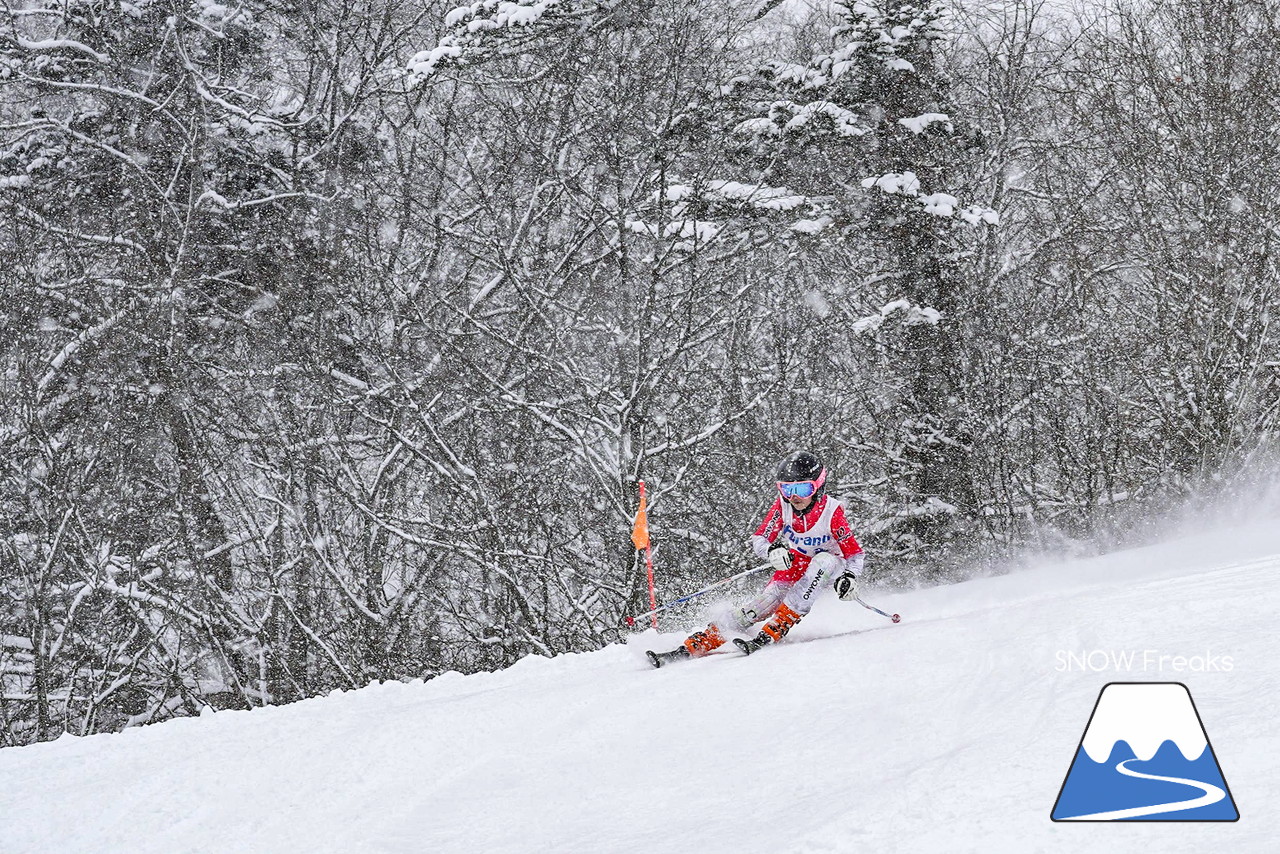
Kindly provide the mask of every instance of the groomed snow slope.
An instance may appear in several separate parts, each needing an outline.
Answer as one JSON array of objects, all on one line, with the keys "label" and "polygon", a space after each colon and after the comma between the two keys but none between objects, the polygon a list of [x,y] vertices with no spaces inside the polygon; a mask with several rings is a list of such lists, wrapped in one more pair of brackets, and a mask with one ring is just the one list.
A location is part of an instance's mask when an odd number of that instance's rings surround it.
[{"label": "groomed snow slope", "polygon": [[[1280,524],[1272,524],[942,588],[868,598],[905,616],[897,627],[856,605],[824,599],[784,644],[748,658],[726,654],[653,672],[640,657],[644,645],[670,646],[681,636],[645,634],[599,652],[524,661],[504,672],[381,685],[284,707],[213,714],[125,732],[0,751],[0,852],[4,854],[282,852],[877,852],[1272,852],[1280,835],[1279,735]],[[1236,823],[1053,824],[1048,817],[1099,691],[1107,681],[1183,681],[1192,693],[1242,818]],[[1065,653],[1136,653],[1132,666],[1088,672],[1065,668]],[[1201,670],[1174,670],[1177,654]],[[1144,650],[1168,659],[1142,666]]]}]

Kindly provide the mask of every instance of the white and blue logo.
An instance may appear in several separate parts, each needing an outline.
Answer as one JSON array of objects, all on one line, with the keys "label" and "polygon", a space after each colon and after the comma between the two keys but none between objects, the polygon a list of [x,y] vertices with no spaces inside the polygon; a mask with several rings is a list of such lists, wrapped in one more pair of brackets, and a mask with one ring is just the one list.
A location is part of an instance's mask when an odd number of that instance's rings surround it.
[{"label": "white and blue logo", "polygon": [[1183,683],[1111,683],[1103,687],[1050,817],[1055,821],[1236,821],[1240,817],[1189,691]]}]

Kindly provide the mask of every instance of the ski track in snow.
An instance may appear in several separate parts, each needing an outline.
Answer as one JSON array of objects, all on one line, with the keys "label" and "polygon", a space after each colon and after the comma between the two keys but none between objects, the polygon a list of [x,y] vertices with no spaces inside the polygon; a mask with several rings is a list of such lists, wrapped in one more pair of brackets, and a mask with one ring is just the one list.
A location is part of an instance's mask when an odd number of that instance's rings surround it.
[{"label": "ski track in snow", "polygon": [[1135,771],[1127,767],[1128,762],[1142,761],[1135,758],[1120,762],[1115,767],[1117,771],[1125,776],[1180,784],[1200,789],[1203,793],[1199,797],[1183,801],[1087,814],[1059,819],[1065,821],[1107,821],[1168,813],[1192,809],[1217,803],[1226,797],[1226,791],[1215,785],[1190,779],[1156,775]]},{"label": "ski track in snow", "polygon": [[[1280,669],[1273,624],[1280,607],[1280,526],[1275,523],[943,587],[900,593],[865,591],[868,602],[903,615],[901,625],[829,596],[779,645],[752,656],[724,655],[651,670],[642,650],[675,646],[699,616],[597,652],[527,659],[502,672],[377,685],[276,708],[211,714],[128,731],[0,751],[0,854],[220,854],[508,852],[698,852],[946,852],[1270,852],[1280,831],[1277,716]],[[1108,681],[1183,681],[1191,690],[1242,817],[1235,823],[1142,823],[1141,831],[1108,823],[1053,823],[1049,816],[1099,692]],[[1231,671],[1076,671],[1061,668],[1058,653],[1093,649],[1233,657]]]}]

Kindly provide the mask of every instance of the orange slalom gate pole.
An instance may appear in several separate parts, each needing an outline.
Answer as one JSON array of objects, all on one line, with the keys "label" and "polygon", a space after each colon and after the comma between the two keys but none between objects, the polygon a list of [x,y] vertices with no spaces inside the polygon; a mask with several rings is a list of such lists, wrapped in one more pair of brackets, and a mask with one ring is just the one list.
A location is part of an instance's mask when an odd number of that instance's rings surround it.
[{"label": "orange slalom gate pole", "polygon": [[658,626],[658,619],[656,611],[656,599],[653,566],[650,546],[645,548],[649,591],[651,608],[655,609],[655,611],[651,616],[651,622],[653,629],[657,630]]},{"label": "orange slalom gate pole", "polygon": [[647,577],[651,608],[656,609],[651,615],[651,626],[656,630],[658,626],[656,597],[651,546],[647,523],[646,500],[646,488],[645,483],[642,479],[639,483],[639,507],[633,527],[632,540],[637,549],[643,549],[646,555]]}]

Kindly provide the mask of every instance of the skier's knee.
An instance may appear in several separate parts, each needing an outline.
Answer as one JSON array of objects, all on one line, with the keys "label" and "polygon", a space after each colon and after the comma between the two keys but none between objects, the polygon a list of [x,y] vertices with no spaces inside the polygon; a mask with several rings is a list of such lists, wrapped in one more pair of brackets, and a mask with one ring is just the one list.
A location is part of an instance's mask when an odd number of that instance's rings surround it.
[{"label": "skier's knee", "polygon": [[750,628],[759,619],[751,616],[755,613],[746,607],[724,606],[713,613],[713,622],[731,630],[744,631]]},{"label": "skier's knee", "polygon": [[841,562],[835,555],[827,552],[822,552],[814,556],[810,564],[811,569],[815,569],[821,571],[826,579],[831,577],[833,573],[839,566]]},{"label": "skier's knee", "polygon": [[735,624],[740,631],[746,631],[769,615],[761,615],[749,607],[734,608],[733,617]]}]

